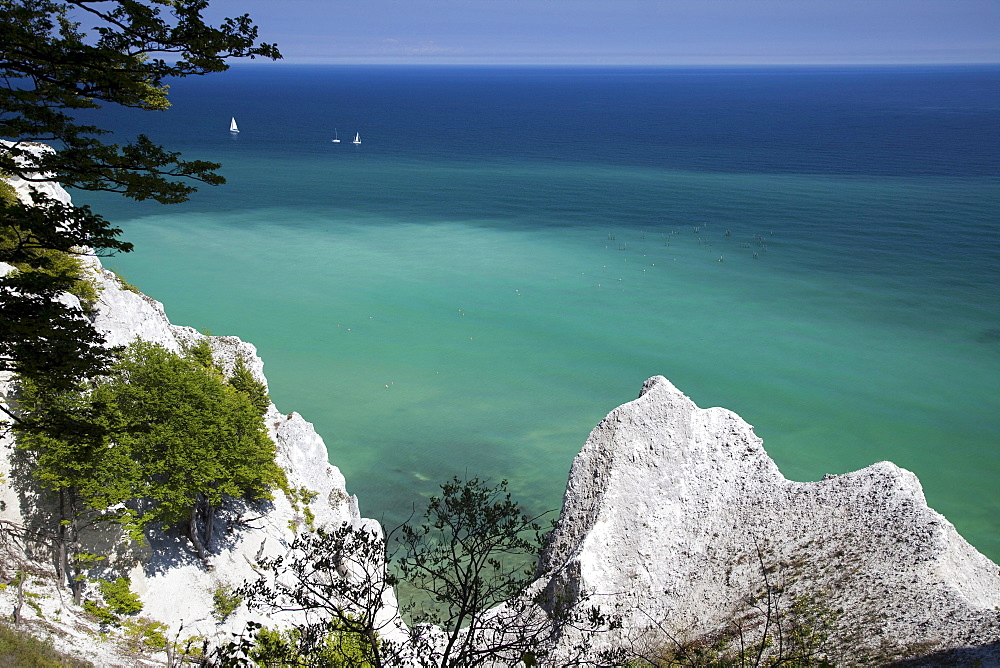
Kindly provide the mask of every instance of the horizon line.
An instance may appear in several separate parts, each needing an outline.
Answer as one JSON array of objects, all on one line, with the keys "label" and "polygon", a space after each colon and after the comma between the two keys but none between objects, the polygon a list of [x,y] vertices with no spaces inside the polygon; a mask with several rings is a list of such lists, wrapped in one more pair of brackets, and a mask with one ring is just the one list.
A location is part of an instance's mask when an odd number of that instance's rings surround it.
[{"label": "horizon line", "polygon": [[491,62],[460,60],[451,61],[442,59],[430,60],[388,59],[356,60],[350,59],[330,60],[293,58],[274,61],[259,59],[239,59],[231,62],[230,66],[281,66],[285,65],[306,66],[446,66],[479,67],[621,67],[652,68],[711,68],[716,67],[735,68],[770,67],[964,67],[977,66],[981,67],[1000,66],[1000,60],[966,61],[854,61],[792,62],[772,61],[750,62],[605,62],[588,61],[574,62],[563,61],[541,62],[517,61],[501,61]]}]

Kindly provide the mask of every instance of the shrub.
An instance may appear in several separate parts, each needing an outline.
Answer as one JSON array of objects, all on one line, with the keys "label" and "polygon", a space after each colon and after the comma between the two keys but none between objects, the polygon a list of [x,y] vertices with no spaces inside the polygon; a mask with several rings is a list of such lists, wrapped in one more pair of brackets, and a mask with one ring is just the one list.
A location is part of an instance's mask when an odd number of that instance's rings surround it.
[{"label": "shrub", "polygon": [[[99,289],[80,257],[71,253],[50,249],[33,249],[27,252],[30,257],[30,261],[11,261],[17,272],[29,274],[35,272],[58,281],[64,290],[78,298],[85,313],[92,313],[99,297]],[[17,246],[16,237],[20,232],[14,228],[0,229],[0,250],[9,250]],[[4,194],[0,192],[0,200]]]},{"label": "shrub", "polygon": [[232,587],[222,584],[218,584],[213,593],[213,616],[220,622],[224,621],[243,603],[243,597],[234,591]]},{"label": "shrub", "polygon": [[113,582],[103,580],[99,581],[99,587],[105,601],[113,612],[120,615],[135,614],[142,610],[143,605],[138,596],[130,588],[130,579],[121,577]]},{"label": "shrub", "polygon": [[137,595],[130,588],[130,582],[128,578],[121,577],[114,581],[98,580],[99,589],[106,605],[90,600],[84,601],[83,606],[84,610],[98,619],[99,623],[115,626],[121,625],[121,615],[130,615],[140,612],[143,606]]},{"label": "shrub", "polygon": [[191,344],[185,350],[185,355],[202,367],[206,369],[215,369],[216,367],[212,351],[211,346],[206,338],[202,338]]},{"label": "shrub", "polygon": [[14,187],[4,179],[4,175],[0,172],[0,203],[14,204],[18,202],[19,198]]},{"label": "shrub", "polygon": [[297,629],[282,631],[261,628],[254,637],[254,646],[250,651],[250,656],[260,665],[300,666],[298,665],[321,666],[328,668],[371,668],[373,664],[366,660],[365,641],[353,633],[344,631],[339,624],[334,624],[327,636],[315,645],[303,641],[301,631]]},{"label": "shrub", "polygon": [[245,364],[244,360],[241,356],[235,365],[232,376],[229,380],[229,384],[235,389],[247,396],[252,404],[259,414],[264,415],[269,407],[271,402],[267,389],[263,383],[257,381]]},{"label": "shrub", "polygon": [[168,641],[166,635],[168,629],[166,624],[146,618],[131,619],[124,623],[125,636],[137,645],[136,649],[140,650],[145,648],[160,651],[166,649]]},{"label": "shrub", "polygon": [[84,601],[83,606],[84,610],[95,617],[101,624],[117,626],[120,621],[119,617],[106,606],[90,599]]}]

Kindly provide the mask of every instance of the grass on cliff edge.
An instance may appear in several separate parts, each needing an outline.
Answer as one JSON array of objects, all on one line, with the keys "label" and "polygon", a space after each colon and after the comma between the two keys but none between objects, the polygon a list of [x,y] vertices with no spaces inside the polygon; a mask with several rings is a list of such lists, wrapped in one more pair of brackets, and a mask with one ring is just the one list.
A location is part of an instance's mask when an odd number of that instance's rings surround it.
[{"label": "grass on cliff edge", "polygon": [[21,631],[14,629],[4,622],[0,622],[0,668],[77,668],[94,667],[91,663],[70,657],[55,650],[50,641],[41,640]]}]

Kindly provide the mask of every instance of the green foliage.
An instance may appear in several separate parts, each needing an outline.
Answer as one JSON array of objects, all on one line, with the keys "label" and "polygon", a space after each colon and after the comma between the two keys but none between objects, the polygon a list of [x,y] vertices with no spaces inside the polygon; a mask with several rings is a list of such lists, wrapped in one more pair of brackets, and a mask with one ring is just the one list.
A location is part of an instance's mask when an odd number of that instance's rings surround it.
[{"label": "green foliage", "polygon": [[296,627],[291,634],[262,633],[259,625],[249,624],[240,641],[218,648],[220,657],[231,657],[242,652],[259,651],[279,665],[379,666],[398,665],[401,648],[380,637],[381,630],[392,622],[381,615],[384,597],[398,581],[385,568],[385,542],[379,531],[345,524],[335,530],[319,529],[298,534],[285,556],[261,559],[255,566],[259,576],[256,581],[246,583],[238,590],[250,610],[268,613],[284,610],[307,611],[309,621]]},{"label": "green foliage", "polygon": [[270,498],[272,488],[284,485],[284,474],[275,462],[275,447],[268,437],[262,420],[246,398],[197,361],[175,355],[159,345],[136,341],[128,349],[107,380],[94,389],[93,400],[111,406],[117,422],[114,443],[141,464],[140,476],[133,482],[137,496],[155,501],[155,507],[145,512],[140,522],[161,521],[169,526],[187,520],[201,498],[216,507],[225,497]]},{"label": "green foliage", "polygon": [[136,651],[148,650],[161,651],[167,648],[168,640],[166,635],[168,628],[166,624],[145,617],[126,620],[122,624],[126,638],[131,641]]},{"label": "green foliage", "polygon": [[[272,489],[287,487],[283,472],[275,461],[275,446],[268,436],[262,419],[245,395],[230,387],[219,373],[189,358],[176,355],[161,346],[136,340],[122,355],[106,379],[90,390],[52,394],[25,384],[28,408],[38,415],[73,411],[89,415],[93,427],[89,433],[60,429],[58,438],[39,431],[22,432],[18,446],[36,453],[35,475],[46,489],[69,492],[88,509],[105,512],[102,518],[119,520],[138,540],[147,525],[158,521],[168,526],[189,523],[192,540],[202,553],[193,519],[199,507],[219,507],[227,497],[270,499]],[[204,532],[210,538],[211,516],[209,512]]]},{"label": "green foliage", "polygon": [[135,614],[141,611],[143,606],[138,596],[130,588],[130,579],[121,577],[113,581],[99,580],[99,588],[104,599],[111,611],[119,615],[128,615]]},{"label": "green foliage", "polygon": [[[240,589],[250,610],[268,613],[279,611],[307,611],[310,622],[296,626],[292,634],[259,633],[259,626],[249,625],[241,640],[218,649],[222,662],[253,649],[275,665],[363,665],[356,656],[345,664],[319,664],[317,657],[334,637],[341,654],[359,653],[366,663],[377,667],[403,664],[427,667],[494,665],[521,665],[545,657],[542,644],[552,633],[553,619],[540,613],[531,600],[517,598],[530,580],[539,546],[539,526],[511,499],[504,482],[494,486],[478,479],[463,481],[455,478],[442,486],[442,496],[431,498],[421,525],[403,526],[397,544],[403,552],[395,571],[387,570],[386,540],[378,530],[345,524],[336,529],[322,528],[300,532],[284,556],[261,559],[255,567],[260,576]],[[406,647],[381,636],[388,622],[381,613],[385,594],[400,583],[399,573],[408,579],[407,584],[423,593],[421,610],[406,606],[415,635]],[[294,508],[315,496],[308,489],[285,489]],[[441,639],[418,631],[428,621],[444,627]]]},{"label": "green foliage", "polygon": [[269,407],[271,402],[266,386],[257,380],[246,366],[244,359],[240,356],[235,366],[229,384],[238,391],[246,395],[259,414],[264,415]]},{"label": "green foliage", "polygon": [[299,531],[299,527],[303,522],[309,531],[315,530],[315,515],[309,505],[319,494],[303,486],[299,488],[287,488],[283,490],[291,505],[294,511],[302,513],[302,519],[295,518],[289,521],[289,528],[294,532]]},{"label": "green foliage", "polygon": [[168,641],[166,649],[175,657],[175,661],[179,660],[182,666],[184,662],[196,665],[211,665],[202,661],[207,654],[209,644],[207,640],[204,636],[197,635],[189,636],[183,640],[178,640],[179,636],[179,632],[174,641]]},{"label": "green foliage", "polygon": [[213,616],[220,622],[224,621],[239,608],[243,601],[243,597],[235,591],[231,586],[220,584],[215,587],[213,594]]},{"label": "green foliage", "polygon": [[45,616],[38,601],[46,597],[41,594],[33,592],[27,592],[27,591],[23,593],[24,601],[35,613],[39,619],[45,619]]},{"label": "green foliage", "polygon": [[[47,267],[34,270],[51,276],[57,280],[69,282],[67,292],[79,298],[85,314],[92,313],[99,297],[99,291],[92,274],[88,276],[88,271],[81,260],[77,255],[48,249],[37,251],[47,259]],[[27,271],[31,270],[25,262],[14,266],[20,271]]]},{"label": "green foliage", "polygon": [[0,203],[9,204],[15,204],[19,199],[16,189],[5,180],[3,174],[0,174]]},{"label": "green foliage", "polygon": [[124,449],[109,448],[107,405],[95,403],[82,386],[69,391],[57,392],[22,378],[18,400],[31,420],[14,425],[18,431],[17,447],[35,453],[34,475],[44,488],[56,492],[70,492],[86,506],[96,510],[105,510],[133,497],[129,481],[137,475],[137,464]]},{"label": "green foliage", "polygon": [[[515,601],[531,581],[540,547],[541,527],[512,500],[505,480],[494,486],[476,477],[465,481],[454,478],[441,486],[442,496],[430,498],[420,526],[403,525],[400,540],[404,553],[398,563],[402,578],[426,597],[418,604],[410,604],[406,610],[412,624],[433,623],[441,626],[446,638],[439,666],[477,665],[487,655],[498,659],[501,655],[492,651],[500,643],[507,655],[534,651],[541,629],[534,626],[516,607],[491,618],[486,612],[502,603]],[[503,630],[499,639],[495,632],[498,623]]]},{"label": "green foliage", "polygon": [[[125,249],[126,245],[113,239],[118,230],[97,232],[94,217],[86,207],[74,208],[38,195],[35,206],[0,202],[0,261],[16,266],[17,270],[0,277],[0,371],[14,371],[41,384],[46,384],[58,390],[68,390],[80,379],[100,374],[112,361],[113,353],[104,346],[104,340],[87,319],[88,305],[96,301],[96,291],[83,274],[79,261],[72,257],[81,246],[100,245]],[[57,299],[64,292],[75,292],[85,302],[82,307],[63,303]]]},{"label": "green foliage", "polygon": [[294,511],[300,511],[300,504],[308,505],[318,496],[318,492],[310,490],[305,486],[298,488],[288,488],[284,490],[287,497]]},{"label": "green foliage", "polygon": [[[63,389],[80,379],[100,373],[111,362],[111,356],[103,345],[103,339],[86,319],[87,309],[63,304],[55,300],[64,292],[75,292],[86,302],[96,300],[96,294],[81,285],[82,279],[79,263],[66,259],[87,247],[109,252],[131,250],[131,245],[115,239],[121,231],[110,227],[85,207],[73,207],[36,193],[33,204],[0,201],[0,260],[18,268],[0,279],[0,369],[14,371],[40,382],[47,382]],[[0,146],[0,163],[5,154]]]},{"label": "green foliage", "polygon": [[[79,248],[56,249],[32,242],[32,235],[17,227],[12,222],[8,225],[0,225],[0,259],[13,265],[18,273],[29,272],[37,272],[47,278],[52,287],[61,286],[68,292],[79,298],[85,313],[91,312],[99,296],[97,286],[79,258]],[[7,207],[19,204],[15,190],[8,184],[0,180],[0,211]]]},{"label": "green foliage", "polygon": [[98,584],[104,603],[88,599],[83,602],[83,607],[86,612],[92,615],[102,624],[110,626],[122,626],[122,616],[133,615],[142,610],[142,604],[137,595],[130,588],[130,580],[126,578],[119,578],[115,581],[99,580]]},{"label": "green foliage", "polygon": [[303,648],[308,644],[303,642],[302,632],[297,629],[282,631],[274,630],[263,627],[258,629],[254,637],[254,645],[248,654],[257,665],[269,666],[315,668],[371,668],[372,664],[366,658],[366,649],[362,641],[355,635],[340,628],[335,623],[327,635],[319,639],[315,646],[303,653]]},{"label": "green foliage", "polygon": [[[0,3],[0,136],[13,141],[0,147],[0,173],[30,181],[52,180],[86,190],[115,192],[137,200],[152,199],[166,204],[184,201],[194,189],[190,180],[216,185],[223,182],[214,163],[184,160],[141,135],[122,145],[101,140],[109,131],[97,125],[78,121],[80,109],[99,110],[104,104],[153,111],[168,108],[166,80],[176,77],[196,76],[226,70],[226,60],[236,57],[281,58],[275,46],[257,42],[257,29],[246,16],[225,20],[217,27],[204,22],[208,1],[118,0],[97,3],[80,0],[5,0]],[[23,271],[17,276],[0,277],[0,371],[12,371],[41,382],[51,375],[62,390],[107,368],[111,361],[102,345],[103,339],[78,309],[57,305],[56,296],[67,289],[64,281]],[[7,188],[0,197],[0,229],[17,240],[10,249],[0,252],[0,262],[23,262],[26,251],[47,249],[66,252],[79,247],[91,248],[98,256],[130,251],[132,245],[117,239],[121,231],[87,208],[64,205],[39,195],[31,206],[11,199]]]},{"label": "green foliage", "polygon": [[77,668],[92,667],[91,663],[59,653],[54,649],[51,640],[40,640],[25,633],[20,632],[8,626],[6,622],[0,622],[0,667],[35,668]]},{"label": "green foliage", "polygon": [[74,561],[82,567],[87,568],[101,561],[106,560],[107,557],[103,555],[99,555],[85,552],[79,552],[74,555]]},{"label": "green foliage", "polygon": [[192,360],[205,369],[210,369],[215,370],[218,368],[215,362],[211,346],[207,338],[200,338],[195,342],[186,347],[184,351],[186,357]]},{"label": "green foliage", "polygon": [[112,626],[116,626],[120,623],[120,618],[106,606],[100,603],[88,599],[84,601],[83,605],[84,611],[92,615],[102,624]]}]

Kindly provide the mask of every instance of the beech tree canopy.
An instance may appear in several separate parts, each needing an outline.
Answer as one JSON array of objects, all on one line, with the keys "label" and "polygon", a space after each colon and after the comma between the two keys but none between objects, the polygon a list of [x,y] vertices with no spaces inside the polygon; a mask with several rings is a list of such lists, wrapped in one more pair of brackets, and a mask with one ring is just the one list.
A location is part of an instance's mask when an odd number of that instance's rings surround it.
[{"label": "beech tree canopy", "polygon": [[269,499],[274,489],[287,489],[285,475],[275,461],[276,449],[267,432],[261,412],[248,394],[231,386],[217,368],[204,366],[193,356],[176,355],[162,346],[137,339],[125,349],[106,377],[94,386],[63,393],[37,392],[29,381],[20,396],[24,409],[37,413],[77,411],[100,424],[91,432],[22,433],[17,446],[35,454],[35,475],[44,488],[56,492],[69,492],[74,502],[74,522],[82,514],[97,514],[104,520],[117,520],[138,539],[147,525],[182,526],[202,558],[211,543],[213,514],[230,498]]}]

